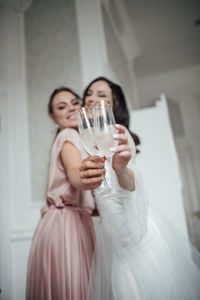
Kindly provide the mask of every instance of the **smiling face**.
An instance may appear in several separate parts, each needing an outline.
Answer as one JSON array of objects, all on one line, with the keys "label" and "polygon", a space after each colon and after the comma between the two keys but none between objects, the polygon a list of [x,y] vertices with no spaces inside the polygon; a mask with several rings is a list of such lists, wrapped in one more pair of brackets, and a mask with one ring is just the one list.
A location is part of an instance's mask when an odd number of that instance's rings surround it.
[{"label": "smiling face", "polygon": [[103,100],[108,102],[111,103],[112,108],[113,106],[113,101],[112,90],[106,81],[102,80],[98,80],[91,85],[87,91],[85,98],[85,106],[88,106],[93,105]]},{"label": "smiling face", "polygon": [[75,114],[81,107],[79,99],[73,93],[66,91],[62,91],[57,94],[54,97],[52,101],[52,110],[51,117],[54,121],[56,123],[59,125],[60,130],[67,128],[75,128],[76,130],[77,126],[76,116]]}]

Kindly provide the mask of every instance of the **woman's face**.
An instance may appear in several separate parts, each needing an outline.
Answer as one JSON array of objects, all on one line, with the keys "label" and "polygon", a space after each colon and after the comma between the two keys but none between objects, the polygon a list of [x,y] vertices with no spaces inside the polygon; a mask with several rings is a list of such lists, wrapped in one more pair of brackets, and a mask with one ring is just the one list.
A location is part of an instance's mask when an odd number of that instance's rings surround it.
[{"label": "woman's face", "polygon": [[77,128],[76,114],[75,116],[76,111],[80,109],[81,107],[79,99],[72,93],[67,91],[62,91],[55,95],[52,102],[52,108],[53,112],[51,116],[54,121],[54,122],[58,124],[60,129],[61,130],[65,128]]},{"label": "woman's face", "polygon": [[113,106],[113,101],[112,90],[106,81],[100,80],[95,82],[89,87],[85,99],[85,106],[88,106],[93,105],[103,100],[108,102],[111,103],[112,108]]}]

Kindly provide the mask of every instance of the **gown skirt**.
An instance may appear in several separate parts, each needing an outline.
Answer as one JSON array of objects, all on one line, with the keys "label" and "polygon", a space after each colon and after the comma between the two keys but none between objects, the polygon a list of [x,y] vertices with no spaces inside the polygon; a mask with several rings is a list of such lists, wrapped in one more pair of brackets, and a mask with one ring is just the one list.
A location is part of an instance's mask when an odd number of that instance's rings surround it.
[{"label": "gown skirt", "polygon": [[[100,188],[95,191],[96,200],[100,216],[99,220],[95,224],[96,242],[91,275],[87,297],[87,300],[200,300],[200,255],[180,232],[153,208],[149,206],[146,195],[143,182],[139,172],[134,168],[136,191],[129,192],[119,188],[115,193],[106,192],[105,189]],[[196,262],[192,259],[192,255]]]}]

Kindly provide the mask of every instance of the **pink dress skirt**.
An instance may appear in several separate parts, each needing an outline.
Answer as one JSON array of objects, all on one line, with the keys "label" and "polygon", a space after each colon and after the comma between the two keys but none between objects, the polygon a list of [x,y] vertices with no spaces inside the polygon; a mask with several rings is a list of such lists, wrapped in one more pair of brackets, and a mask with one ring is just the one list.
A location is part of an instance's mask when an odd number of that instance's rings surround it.
[{"label": "pink dress skirt", "polygon": [[91,214],[94,207],[94,203],[92,195],[90,191],[78,191],[71,185],[64,170],[60,157],[60,152],[65,142],[69,141],[75,145],[80,151],[83,159],[86,155],[81,145],[78,133],[72,129],[65,129],[58,134],[52,148],[50,159],[47,195],[48,204],[42,211],[42,215],[39,221],[34,234],[28,260],[26,296],[26,300],[86,300],[91,265],[95,240],[93,224]]}]

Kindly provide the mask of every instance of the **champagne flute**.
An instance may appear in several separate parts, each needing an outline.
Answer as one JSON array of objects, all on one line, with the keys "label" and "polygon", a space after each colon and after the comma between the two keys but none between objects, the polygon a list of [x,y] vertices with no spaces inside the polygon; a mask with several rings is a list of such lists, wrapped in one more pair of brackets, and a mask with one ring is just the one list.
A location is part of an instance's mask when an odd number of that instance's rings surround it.
[{"label": "champagne flute", "polygon": [[94,127],[95,137],[96,143],[99,149],[106,157],[111,158],[113,153],[109,150],[117,145],[119,143],[113,139],[113,134],[116,134],[117,132],[115,125],[115,121],[112,109],[110,104],[102,100],[100,103],[94,106]]},{"label": "champagne flute", "polygon": [[76,115],[79,133],[80,135],[81,141],[86,151],[87,152],[91,155],[98,155],[98,151],[95,147],[94,125],[94,121],[92,108],[90,107],[87,108],[83,107],[76,113]]},{"label": "champagne flute", "polygon": [[93,109],[94,113],[94,127],[95,139],[98,149],[106,156],[108,163],[109,171],[111,175],[111,178],[112,192],[115,192],[116,181],[115,178],[116,177],[114,172],[112,168],[112,156],[111,148],[113,148],[118,145],[118,143],[113,137],[114,134],[118,134],[115,125],[115,120],[111,105],[109,103],[102,100],[101,102],[96,105],[95,105]]},{"label": "champagne flute", "polygon": [[[91,107],[82,107],[76,114],[77,121],[79,133],[80,135],[81,141],[86,151],[87,152],[91,155],[97,155],[101,156],[101,154],[98,150],[96,146],[96,139],[95,134],[93,108]],[[105,176],[103,174],[104,178],[103,184],[104,188],[109,189]]]}]

